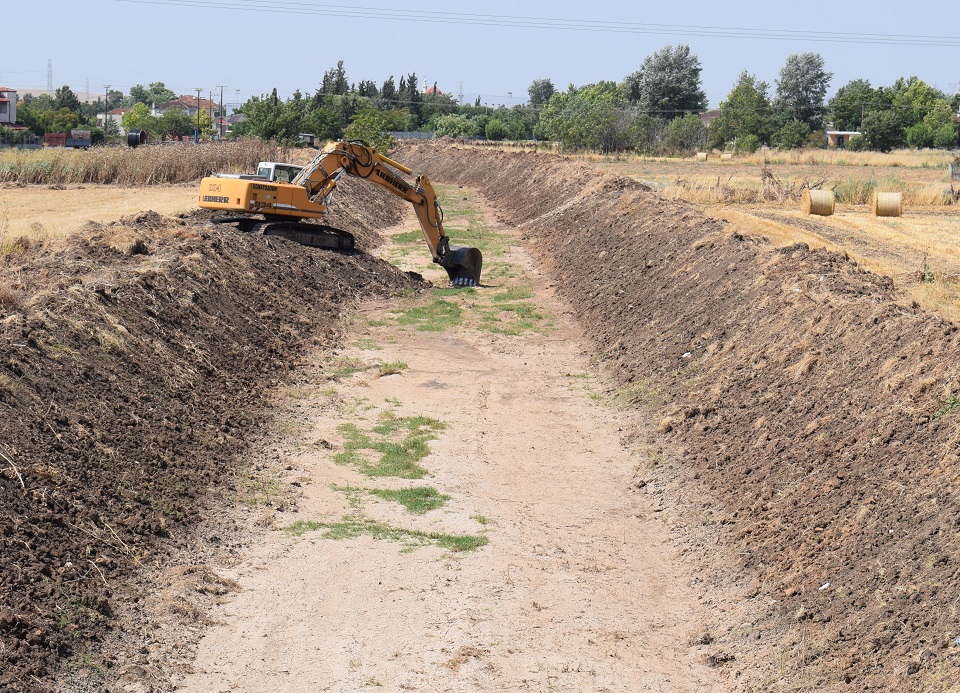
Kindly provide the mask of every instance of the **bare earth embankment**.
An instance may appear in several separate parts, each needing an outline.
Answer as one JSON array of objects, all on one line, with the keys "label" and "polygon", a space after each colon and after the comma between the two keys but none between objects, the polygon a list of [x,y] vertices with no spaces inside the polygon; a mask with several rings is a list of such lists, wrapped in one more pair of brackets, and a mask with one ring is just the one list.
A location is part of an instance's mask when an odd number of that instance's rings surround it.
[{"label": "bare earth embankment", "polygon": [[771,663],[780,658],[789,685],[814,689],[939,689],[951,686],[958,663],[956,596],[960,587],[957,488],[960,339],[955,325],[906,303],[891,280],[864,271],[843,256],[799,246],[776,250],[761,240],[748,238],[683,204],[666,203],[629,180],[591,176],[591,170],[556,158],[410,147],[402,155],[439,179],[480,188],[506,222],[521,228],[532,252],[550,268],[581,323],[626,386],[658,405],[661,431],[678,452],[676,493],[697,494],[708,523],[719,525],[718,540],[771,608],[771,619],[750,627],[749,637],[764,641],[765,629],[788,626],[788,633],[768,640]]}]

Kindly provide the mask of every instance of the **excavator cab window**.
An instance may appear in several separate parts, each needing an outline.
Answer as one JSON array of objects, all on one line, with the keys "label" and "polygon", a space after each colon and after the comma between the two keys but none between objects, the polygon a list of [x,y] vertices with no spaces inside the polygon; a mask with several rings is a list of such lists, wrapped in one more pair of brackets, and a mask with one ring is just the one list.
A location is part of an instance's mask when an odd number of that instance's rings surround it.
[{"label": "excavator cab window", "polygon": [[282,166],[278,165],[275,169],[275,180],[278,182],[289,183],[294,179],[301,169],[303,167],[295,166]]}]

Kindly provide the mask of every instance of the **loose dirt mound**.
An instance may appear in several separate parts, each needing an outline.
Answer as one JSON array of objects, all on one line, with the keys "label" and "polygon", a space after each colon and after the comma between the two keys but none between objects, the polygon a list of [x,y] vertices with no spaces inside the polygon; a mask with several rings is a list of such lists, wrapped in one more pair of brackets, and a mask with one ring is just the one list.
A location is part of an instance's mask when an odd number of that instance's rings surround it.
[{"label": "loose dirt mound", "polygon": [[[703,514],[739,561],[739,577],[770,609],[770,618],[750,626],[750,638],[767,644],[767,672],[751,672],[768,685],[810,689],[944,689],[953,684],[960,667],[958,595],[960,577],[958,444],[960,440],[960,336],[955,325],[899,302],[892,281],[863,271],[845,257],[801,245],[777,251],[762,240],[743,237],[685,204],[665,201],[638,185],[553,156],[488,152],[448,146],[407,145],[398,157],[440,181],[479,188],[508,222],[519,227],[595,339],[599,352],[638,399],[660,407],[660,431],[683,451],[681,480],[688,498],[702,490]],[[734,644],[747,630],[735,628],[722,637]]]},{"label": "loose dirt mound", "polygon": [[[203,228],[201,217],[174,220],[147,211],[110,226],[91,225],[81,234],[58,243],[34,246],[26,240],[0,261],[0,544],[5,562],[0,575],[0,689],[38,690],[59,660],[100,639],[111,625],[116,603],[126,597],[122,581],[139,566],[153,562],[198,515],[205,498],[234,492],[241,471],[238,454],[263,423],[264,388],[277,382],[307,345],[335,340],[338,319],[344,307],[361,298],[421,287],[423,283],[362,252],[346,255],[303,247],[281,239],[258,238],[232,230]],[[398,219],[397,201],[368,194],[345,203],[332,221],[365,242],[376,238],[375,228]]]}]

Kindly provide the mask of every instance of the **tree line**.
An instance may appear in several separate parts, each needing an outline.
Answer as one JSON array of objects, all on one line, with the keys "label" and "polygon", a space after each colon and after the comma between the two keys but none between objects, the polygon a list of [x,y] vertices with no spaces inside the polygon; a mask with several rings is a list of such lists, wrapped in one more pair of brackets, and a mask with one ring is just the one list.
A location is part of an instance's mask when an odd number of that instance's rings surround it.
[{"label": "tree line", "polygon": [[[309,132],[324,140],[345,137],[376,139],[384,132],[427,132],[442,136],[506,140],[548,140],[571,150],[677,155],[707,148],[750,153],[763,146],[785,149],[826,146],[826,129],[862,133],[848,141],[848,148],[886,151],[903,146],[948,148],[957,147],[960,95],[949,96],[915,76],[896,80],[893,85],[874,87],[865,79],[856,79],[839,88],[828,102],[826,97],[832,77],[819,53],[790,54],[772,87],[745,70],[711,119],[702,117],[708,106],[701,82],[701,63],[687,45],[665,46],[645,58],[639,68],[619,81],[605,81],[558,90],[549,78],[536,79],[529,85],[527,102],[510,107],[463,103],[436,88],[422,89],[415,72],[378,83],[371,80],[349,81],[343,61],[326,71],[312,95],[296,91],[290,99],[280,99],[276,91],[248,99],[238,110],[244,117],[231,127],[231,136],[254,136],[289,143],[298,143],[300,133]],[[18,104],[18,119],[37,135],[96,123],[96,114],[124,104],[133,109],[124,116],[123,127],[148,130],[154,136],[165,132],[192,133],[198,122],[175,108],[153,117],[148,106],[177,97],[161,82],[134,86],[128,95],[109,90],[101,102],[82,104],[66,85],[51,95],[26,96]],[[200,128],[209,132],[213,122],[201,111]],[[101,138],[119,133],[109,131],[116,125],[109,120]]]}]

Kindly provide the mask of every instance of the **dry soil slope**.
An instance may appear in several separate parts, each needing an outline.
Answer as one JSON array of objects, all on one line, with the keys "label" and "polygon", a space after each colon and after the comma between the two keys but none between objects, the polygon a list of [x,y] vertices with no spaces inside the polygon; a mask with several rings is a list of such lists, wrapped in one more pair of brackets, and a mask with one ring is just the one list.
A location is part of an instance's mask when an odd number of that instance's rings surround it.
[{"label": "dry soil slope", "polygon": [[850,686],[853,690],[938,687],[956,679],[960,564],[958,480],[960,337],[956,326],[901,301],[890,279],[867,273],[845,257],[801,245],[777,251],[761,239],[746,238],[683,203],[665,201],[638,184],[553,156],[483,151],[435,143],[406,146],[399,157],[439,181],[479,188],[508,223],[521,227],[531,249],[556,276],[560,289],[621,379],[662,402],[660,430],[680,448],[688,482],[695,479],[717,522],[726,527],[727,551],[755,581],[757,596],[773,605],[773,618],[793,630],[775,646],[790,662],[787,681],[817,689]]},{"label": "dry soil slope", "polygon": [[[229,497],[239,482],[245,444],[262,429],[265,387],[283,377],[308,345],[336,340],[341,311],[358,300],[402,290],[421,283],[365,253],[343,255],[273,239],[260,239],[231,230],[203,228],[201,216],[175,221],[145,212],[110,226],[92,226],[66,241],[30,246],[0,258],[0,587],[0,689],[43,690],[58,662],[85,649],[113,626],[117,602],[133,598],[128,581],[137,568],[162,556],[200,515],[210,498]],[[397,200],[365,190],[340,204],[332,220],[368,244],[380,228],[400,219]]]}]

